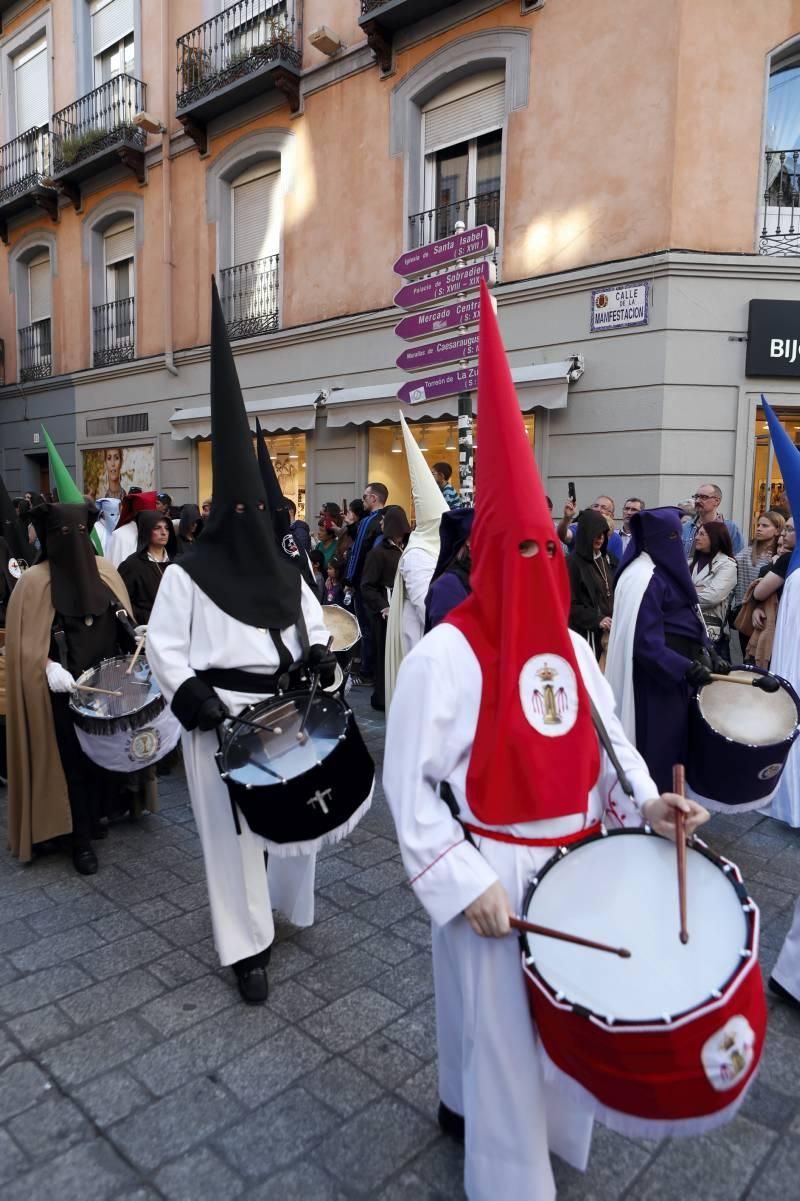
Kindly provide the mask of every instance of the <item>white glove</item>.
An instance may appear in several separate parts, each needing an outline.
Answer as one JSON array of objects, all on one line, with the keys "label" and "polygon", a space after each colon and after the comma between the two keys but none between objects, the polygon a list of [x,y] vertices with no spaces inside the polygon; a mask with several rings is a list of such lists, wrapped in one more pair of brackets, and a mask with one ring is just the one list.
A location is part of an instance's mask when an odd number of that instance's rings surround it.
[{"label": "white glove", "polygon": [[48,685],[51,691],[55,693],[67,693],[73,691],[76,686],[76,681],[69,671],[68,671],[59,663],[48,659],[46,669],[46,674]]},{"label": "white glove", "polygon": [[137,638],[138,639],[146,637],[148,627],[145,623],[144,625],[137,625],[134,631]]}]

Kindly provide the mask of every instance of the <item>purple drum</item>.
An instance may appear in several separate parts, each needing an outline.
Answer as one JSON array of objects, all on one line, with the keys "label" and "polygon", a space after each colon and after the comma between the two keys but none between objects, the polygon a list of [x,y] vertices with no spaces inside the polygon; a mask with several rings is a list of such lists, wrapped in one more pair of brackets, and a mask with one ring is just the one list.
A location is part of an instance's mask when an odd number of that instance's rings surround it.
[{"label": "purple drum", "polygon": [[800,700],[791,685],[779,676],[770,676],[780,687],[769,693],[753,686],[754,677],[766,674],[754,668],[738,668],[723,680],[704,685],[690,703],[689,728],[689,750],[686,778],[691,795],[711,809],[723,812],[742,812],[766,806],[776,790],[790,751],[800,729]]}]

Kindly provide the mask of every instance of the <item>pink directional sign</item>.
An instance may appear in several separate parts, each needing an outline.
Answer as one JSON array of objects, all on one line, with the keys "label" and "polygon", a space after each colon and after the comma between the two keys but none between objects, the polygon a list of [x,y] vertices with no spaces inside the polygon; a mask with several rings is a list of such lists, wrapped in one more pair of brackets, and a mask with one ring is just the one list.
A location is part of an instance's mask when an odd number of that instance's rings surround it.
[{"label": "pink directional sign", "polygon": [[495,232],[490,226],[483,225],[425,245],[401,255],[394,265],[394,272],[400,276],[409,277],[449,265],[460,260],[493,253],[495,248]]},{"label": "pink directional sign", "polygon": [[395,295],[394,302],[398,307],[409,309],[424,307],[461,293],[477,290],[484,279],[490,287],[496,282],[495,265],[485,260],[403,286]]},{"label": "pink directional sign", "polygon": [[405,349],[395,361],[400,369],[407,371],[429,370],[466,359],[477,357],[479,338],[478,333],[468,333]]},{"label": "pink directional sign", "polygon": [[[412,341],[449,330],[478,323],[480,316],[479,298],[452,302],[438,308],[405,317],[396,325],[395,334],[405,340]],[[492,301],[496,311],[496,303],[493,296]]]},{"label": "pink directional sign", "polygon": [[478,381],[478,368],[472,367],[455,369],[441,374],[410,381],[402,385],[397,394],[399,400],[411,404],[442,399],[463,392],[476,390]]}]

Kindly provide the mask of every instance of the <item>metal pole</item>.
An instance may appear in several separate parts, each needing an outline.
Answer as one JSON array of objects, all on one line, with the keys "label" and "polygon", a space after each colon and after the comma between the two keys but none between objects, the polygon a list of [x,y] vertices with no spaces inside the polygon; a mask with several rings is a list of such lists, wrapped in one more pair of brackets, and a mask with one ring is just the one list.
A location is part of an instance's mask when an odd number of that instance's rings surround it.
[{"label": "metal pole", "polygon": [[[458,394],[458,420],[459,488],[462,504],[471,507],[474,502],[474,473],[473,424],[473,401],[471,392],[467,391]],[[456,235],[465,231],[467,224],[463,221],[456,221],[453,231]],[[468,360],[461,360],[460,367],[465,368]],[[460,326],[459,333],[465,333],[465,326]]]}]

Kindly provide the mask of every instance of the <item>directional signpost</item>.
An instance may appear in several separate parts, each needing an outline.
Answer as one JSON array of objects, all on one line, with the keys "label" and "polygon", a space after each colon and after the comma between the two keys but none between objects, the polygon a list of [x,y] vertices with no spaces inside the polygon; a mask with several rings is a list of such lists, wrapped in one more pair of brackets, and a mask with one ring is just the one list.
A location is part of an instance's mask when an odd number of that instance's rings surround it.
[{"label": "directional signpost", "polygon": [[457,334],[404,349],[397,359],[398,368],[417,373],[458,363],[446,371],[410,380],[399,388],[398,397],[403,403],[416,404],[458,396],[459,466],[461,493],[466,503],[472,503],[473,484],[472,393],[477,387],[477,367],[468,365],[478,354],[478,334],[467,330],[479,321],[480,303],[476,293],[484,281],[491,287],[496,283],[496,267],[488,258],[495,250],[495,231],[487,225],[468,230],[459,222],[453,235],[405,253],[394,264],[395,273],[408,281],[395,293],[394,304],[408,313],[396,326],[396,335],[408,342],[455,330]]}]

